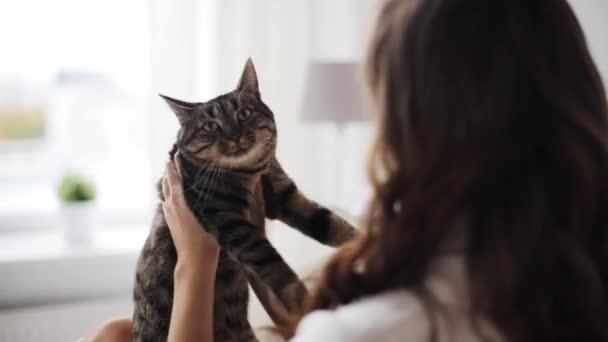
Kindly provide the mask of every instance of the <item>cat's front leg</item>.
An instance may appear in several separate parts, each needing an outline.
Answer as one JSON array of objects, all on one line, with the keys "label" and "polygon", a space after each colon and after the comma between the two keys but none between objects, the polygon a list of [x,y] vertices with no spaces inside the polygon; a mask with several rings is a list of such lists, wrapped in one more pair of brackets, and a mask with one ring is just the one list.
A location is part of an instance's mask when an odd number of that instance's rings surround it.
[{"label": "cat's front leg", "polygon": [[219,240],[221,247],[246,268],[247,272],[255,276],[270,289],[273,295],[277,297],[289,313],[297,314],[302,312],[304,302],[307,296],[307,290],[295,273],[263,234],[260,229],[244,219],[232,219],[219,227]]},{"label": "cat's front leg", "polygon": [[338,246],[354,238],[359,232],[345,220],[327,208],[309,199],[299,191],[293,180],[284,172],[276,158],[269,167],[269,171],[262,176],[266,216],[271,219],[278,219],[325,245]]},{"label": "cat's front leg", "polygon": [[247,279],[251,288],[261,304],[273,322],[278,326],[286,326],[293,322],[293,318],[297,317],[301,312],[289,312],[284,303],[277,296],[272,288],[258,277],[254,272],[246,271]]}]

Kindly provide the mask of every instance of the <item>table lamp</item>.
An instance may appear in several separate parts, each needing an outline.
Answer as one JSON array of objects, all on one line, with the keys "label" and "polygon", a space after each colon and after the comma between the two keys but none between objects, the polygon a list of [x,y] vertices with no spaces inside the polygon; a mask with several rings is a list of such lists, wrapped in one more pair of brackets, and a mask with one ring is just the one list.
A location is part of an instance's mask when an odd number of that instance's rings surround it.
[{"label": "table lamp", "polygon": [[344,130],[347,124],[355,122],[369,121],[371,113],[369,103],[364,96],[357,74],[358,64],[351,62],[332,62],[314,61],[309,64],[300,116],[303,122],[320,123],[331,123],[335,125],[339,141],[336,145],[335,185],[336,189],[335,195],[337,203],[342,204],[342,173],[344,169],[340,161],[344,153]]}]

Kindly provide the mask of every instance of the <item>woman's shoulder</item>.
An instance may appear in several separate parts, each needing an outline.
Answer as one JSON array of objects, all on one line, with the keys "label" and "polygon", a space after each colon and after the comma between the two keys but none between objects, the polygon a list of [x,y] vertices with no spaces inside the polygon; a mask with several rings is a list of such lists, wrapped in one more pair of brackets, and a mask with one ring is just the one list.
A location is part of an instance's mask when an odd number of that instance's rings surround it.
[{"label": "woman's shoulder", "polygon": [[412,341],[422,341],[428,338],[429,327],[422,304],[416,296],[407,290],[395,290],[364,298],[348,305],[343,306],[333,311],[321,310],[310,313],[301,321],[293,341],[297,342],[320,341],[401,341],[405,340]]},{"label": "woman's shoulder", "polygon": [[[343,341],[355,342],[362,341],[388,342],[397,341],[428,341],[433,329],[438,335],[440,341],[480,341],[479,337],[468,318],[468,286],[465,275],[463,258],[458,255],[446,255],[435,260],[426,278],[425,285],[435,304],[440,305],[442,314],[433,316],[435,324],[431,327],[426,304],[423,299],[414,292],[406,289],[389,291],[366,297],[332,311],[315,311],[304,317],[296,332],[295,342],[328,341],[336,342]],[[486,336],[492,336],[493,340],[499,341],[503,340],[488,321],[481,319],[478,326]]]}]

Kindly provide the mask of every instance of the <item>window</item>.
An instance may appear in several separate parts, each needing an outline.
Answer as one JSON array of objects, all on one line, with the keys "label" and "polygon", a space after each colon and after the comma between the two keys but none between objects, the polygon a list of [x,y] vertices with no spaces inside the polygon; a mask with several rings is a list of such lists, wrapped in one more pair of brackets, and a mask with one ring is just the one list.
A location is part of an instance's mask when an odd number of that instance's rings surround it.
[{"label": "window", "polygon": [[91,178],[98,189],[98,208],[102,221],[118,222],[143,219],[149,206],[152,187],[149,172],[145,128],[146,96],[150,79],[148,5],[146,0],[112,0],[94,1],[60,0],[50,1],[20,0],[0,2],[0,42],[3,52],[0,68],[0,231],[30,228],[46,228],[58,223],[59,202],[55,193],[56,183],[65,171],[75,171]]}]

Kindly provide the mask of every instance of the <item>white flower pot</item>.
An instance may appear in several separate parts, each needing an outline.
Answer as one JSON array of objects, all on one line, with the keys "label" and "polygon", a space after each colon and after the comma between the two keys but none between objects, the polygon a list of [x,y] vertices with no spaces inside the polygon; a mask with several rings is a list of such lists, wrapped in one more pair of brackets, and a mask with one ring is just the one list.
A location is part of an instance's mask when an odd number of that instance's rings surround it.
[{"label": "white flower pot", "polygon": [[86,244],[91,243],[94,239],[94,231],[96,207],[95,201],[84,201],[80,202],[75,202],[63,203],[62,207],[64,227],[64,236],[66,241],[70,244]]}]

